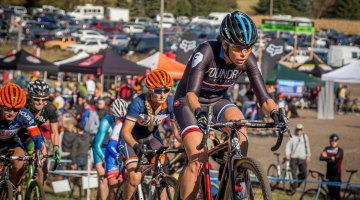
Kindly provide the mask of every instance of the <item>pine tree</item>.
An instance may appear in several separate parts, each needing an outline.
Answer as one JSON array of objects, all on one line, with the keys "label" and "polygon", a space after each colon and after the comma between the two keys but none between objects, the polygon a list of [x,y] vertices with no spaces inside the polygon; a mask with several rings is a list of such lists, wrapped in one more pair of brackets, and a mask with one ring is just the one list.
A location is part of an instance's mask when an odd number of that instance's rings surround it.
[{"label": "pine tree", "polygon": [[146,15],[147,16],[152,18],[156,16],[156,15],[160,13],[160,0],[148,0],[144,1],[144,7]]},{"label": "pine tree", "polygon": [[134,17],[146,16],[144,15],[145,11],[143,3],[143,0],[132,0],[130,11],[130,15]]},{"label": "pine tree", "polygon": [[340,0],[336,2],[335,7],[334,17],[338,18],[349,19],[353,20],[360,19],[360,13],[359,15],[360,9],[360,1],[358,0]]},{"label": "pine tree", "polygon": [[130,6],[129,2],[127,1],[129,0],[117,0],[117,6],[121,8],[129,8]]},{"label": "pine tree", "polygon": [[190,0],[178,0],[176,4],[174,12],[175,16],[192,16],[191,7],[192,6],[190,2],[188,1]]}]

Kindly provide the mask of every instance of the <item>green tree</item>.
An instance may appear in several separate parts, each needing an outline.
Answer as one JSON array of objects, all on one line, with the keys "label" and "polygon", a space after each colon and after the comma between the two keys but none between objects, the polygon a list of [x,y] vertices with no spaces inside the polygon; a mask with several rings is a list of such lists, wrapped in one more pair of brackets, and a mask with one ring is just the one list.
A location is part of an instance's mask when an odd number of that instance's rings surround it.
[{"label": "green tree", "polygon": [[121,8],[129,8],[130,6],[130,4],[128,0],[117,0],[117,6]]},{"label": "green tree", "polygon": [[289,6],[287,9],[286,14],[291,14],[289,15],[295,16],[310,17],[311,13],[310,0],[300,0],[302,1],[294,0],[289,0]]},{"label": "green tree", "polygon": [[192,6],[189,0],[178,0],[176,3],[176,5],[174,11],[173,11],[175,16],[192,16],[191,7]]},{"label": "green tree", "polygon": [[130,15],[133,17],[145,16],[144,14],[145,12],[143,2],[142,0],[132,0],[131,5],[130,11]]},{"label": "green tree", "polygon": [[356,20],[360,19],[360,1],[358,0],[338,0],[335,5],[334,17],[339,18],[354,20]]},{"label": "green tree", "polygon": [[156,15],[160,13],[160,0],[148,0],[144,1],[144,6],[145,12],[147,16],[152,18],[156,16]]},{"label": "green tree", "polygon": [[235,0],[225,0],[225,6],[227,9],[228,10],[236,10],[238,6],[237,1]]}]

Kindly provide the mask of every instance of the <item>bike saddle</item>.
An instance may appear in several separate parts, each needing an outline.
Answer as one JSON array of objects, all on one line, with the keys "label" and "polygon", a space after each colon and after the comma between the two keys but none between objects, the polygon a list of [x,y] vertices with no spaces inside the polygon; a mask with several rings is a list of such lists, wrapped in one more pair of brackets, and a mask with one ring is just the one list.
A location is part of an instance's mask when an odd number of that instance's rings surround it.
[{"label": "bike saddle", "polygon": [[357,170],[346,170],[346,172],[351,173],[357,173],[359,171]]},{"label": "bike saddle", "polygon": [[314,174],[312,173],[317,174],[321,177],[323,178],[326,176],[324,174],[318,171],[313,170],[309,170],[309,173]]},{"label": "bike saddle", "polygon": [[281,154],[279,153],[275,153],[277,152],[273,153],[274,155],[279,156]]}]

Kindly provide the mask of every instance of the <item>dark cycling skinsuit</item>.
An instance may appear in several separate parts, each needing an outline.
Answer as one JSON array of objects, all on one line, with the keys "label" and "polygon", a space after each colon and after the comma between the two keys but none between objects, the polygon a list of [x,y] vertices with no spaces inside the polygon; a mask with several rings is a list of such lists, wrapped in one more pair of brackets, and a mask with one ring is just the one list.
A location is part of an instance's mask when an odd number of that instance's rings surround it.
[{"label": "dark cycling skinsuit", "polygon": [[[50,123],[54,123],[58,122],[58,118],[57,111],[56,107],[50,102],[47,102],[47,103],[37,116],[35,117],[35,121],[38,127],[39,127],[43,124],[44,124],[48,119]],[[19,133],[19,136],[22,142],[26,147],[28,153],[30,153],[32,151],[33,147],[32,140],[31,141],[28,133],[26,129],[21,129]],[[34,115],[35,115],[34,111],[32,109],[30,104],[29,104],[26,106],[30,112]]]},{"label": "dark cycling skinsuit", "polygon": [[227,89],[234,84],[239,76],[243,73],[247,73],[251,84],[261,106],[270,97],[267,92],[261,73],[258,67],[257,59],[253,53],[250,54],[246,62],[241,66],[237,66],[233,64],[227,65],[224,58],[224,51],[220,41],[208,41],[198,46],[188,63],[183,76],[177,88],[174,100],[174,113],[182,138],[183,138],[189,133],[195,131],[200,131],[197,125],[197,121],[193,113],[187,105],[186,100],[186,92],[194,92],[198,97],[202,110],[207,112],[207,108],[210,104],[214,105],[214,110],[215,121],[220,121],[223,114],[228,107],[237,107],[232,103],[231,103],[227,94]]},{"label": "dark cycling skinsuit", "polygon": [[35,144],[35,149],[41,150],[45,147],[43,138],[35,122],[34,117],[27,108],[22,108],[17,115],[13,121],[9,122],[4,119],[0,119],[0,154],[6,154],[8,150],[17,147],[22,147],[21,143],[17,137],[15,137],[19,132],[22,127],[25,127]]}]

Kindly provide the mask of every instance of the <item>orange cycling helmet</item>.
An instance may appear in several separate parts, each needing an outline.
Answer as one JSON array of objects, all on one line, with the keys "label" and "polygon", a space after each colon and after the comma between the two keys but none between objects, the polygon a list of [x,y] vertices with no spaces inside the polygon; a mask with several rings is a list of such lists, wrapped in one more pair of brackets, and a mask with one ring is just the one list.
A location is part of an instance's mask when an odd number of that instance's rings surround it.
[{"label": "orange cycling helmet", "polygon": [[162,70],[155,70],[146,76],[145,84],[146,82],[146,87],[149,89],[161,88],[165,88],[172,87],[173,85],[173,80],[169,74],[166,71]]},{"label": "orange cycling helmet", "polygon": [[5,107],[19,109],[24,107],[26,103],[26,95],[24,91],[21,87],[16,84],[12,83],[8,83],[0,89],[0,105]]}]

